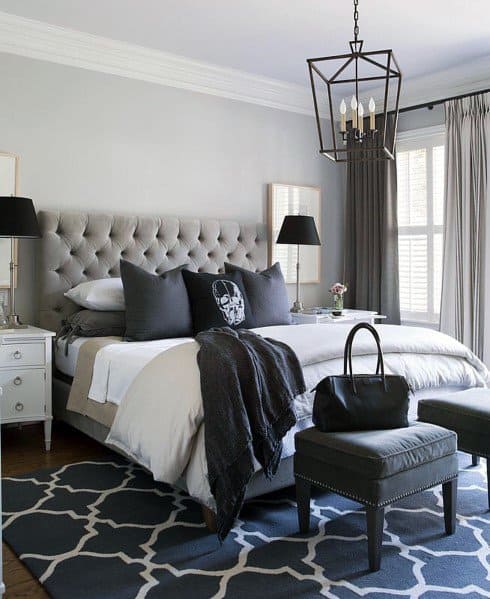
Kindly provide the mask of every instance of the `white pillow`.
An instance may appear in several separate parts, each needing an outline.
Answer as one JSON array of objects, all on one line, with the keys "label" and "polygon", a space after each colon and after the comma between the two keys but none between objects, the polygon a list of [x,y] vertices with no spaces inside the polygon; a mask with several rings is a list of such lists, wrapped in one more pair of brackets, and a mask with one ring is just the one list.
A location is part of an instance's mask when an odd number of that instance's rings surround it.
[{"label": "white pillow", "polygon": [[64,293],[64,296],[80,306],[89,309],[103,311],[125,311],[124,293],[121,278],[105,278],[84,282]]}]

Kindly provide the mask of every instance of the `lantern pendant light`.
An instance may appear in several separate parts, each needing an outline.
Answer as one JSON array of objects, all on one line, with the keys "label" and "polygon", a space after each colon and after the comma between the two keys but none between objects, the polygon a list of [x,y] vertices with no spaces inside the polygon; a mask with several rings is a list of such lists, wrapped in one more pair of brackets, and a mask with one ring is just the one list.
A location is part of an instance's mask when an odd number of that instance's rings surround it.
[{"label": "lantern pendant light", "polygon": [[[353,0],[354,8],[354,40],[349,42],[350,53],[324,57],[307,59],[309,70],[321,154],[336,162],[394,159],[397,126],[402,75],[392,50],[363,51],[363,40],[358,39],[359,34],[358,17],[358,0]],[[328,125],[324,117],[329,114],[332,141],[330,149],[325,147],[325,142],[328,137]],[[394,118],[394,127],[388,127],[387,120],[389,111]],[[373,97],[381,89],[383,99],[376,102]],[[364,105],[368,108],[369,115],[365,119]],[[350,107],[350,118],[348,121],[347,102]],[[376,120],[376,108],[381,119]],[[338,112],[334,110],[334,106],[338,106]]]}]

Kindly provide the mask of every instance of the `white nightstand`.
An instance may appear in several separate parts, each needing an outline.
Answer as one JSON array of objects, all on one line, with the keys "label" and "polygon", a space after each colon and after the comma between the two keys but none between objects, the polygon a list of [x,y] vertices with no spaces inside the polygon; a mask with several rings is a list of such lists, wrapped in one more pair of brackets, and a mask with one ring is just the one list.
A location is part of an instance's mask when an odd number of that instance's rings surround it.
[{"label": "white nightstand", "polygon": [[49,451],[51,447],[52,401],[52,338],[56,333],[35,327],[30,326],[23,329],[8,329],[0,330],[0,385],[4,391],[0,399],[1,424],[40,421],[44,421],[45,450]]},{"label": "white nightstand", "polygon": [[292,320],[293,324],[356,324],[360,322],[366,322],[374,325],[376,320],[386,319],[386,315],[381,315],[376,312],[370,311],[344,309],[342,316],[334,316],[329,313],[325,314],[292,313]]}]

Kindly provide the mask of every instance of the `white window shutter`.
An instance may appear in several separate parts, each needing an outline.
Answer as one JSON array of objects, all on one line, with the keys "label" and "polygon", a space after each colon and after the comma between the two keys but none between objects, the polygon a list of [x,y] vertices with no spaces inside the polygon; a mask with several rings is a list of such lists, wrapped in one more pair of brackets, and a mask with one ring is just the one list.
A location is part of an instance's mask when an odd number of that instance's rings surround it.
[{"label": "white window shutter", "polygon": [[440,134],[423,135],[418,132],[412,139],[398,141],[397,152],[399,251],[400,308],[402,321],[436,324],[439,320],[439,313],[442,273],[444,185],[444,136]]}]

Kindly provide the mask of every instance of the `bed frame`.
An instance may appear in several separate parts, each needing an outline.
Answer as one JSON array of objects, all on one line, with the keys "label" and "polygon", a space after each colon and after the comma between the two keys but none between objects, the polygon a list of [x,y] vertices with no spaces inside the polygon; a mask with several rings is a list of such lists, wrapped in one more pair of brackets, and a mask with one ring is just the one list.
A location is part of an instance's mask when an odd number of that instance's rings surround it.
[{"label": "bed frame", "polygon": [[[173,217],[119,215],[99,213],[46,211],[38,214],[42,235],[41,251],[39,255],[40,325],[48,330],[59,331],[62,320],[80,308],[63,296],[65,292],[82,282],[102,278],[119,276],[119,262],[122,257],[157,275],[186,262],[194,271],[215,273],[224,272],[224,261],[257,271],[267,268],[267,236],[265,224],[243,224],[231,221],[184,219]],[[53,407],[54,417],[65,422],[103,444],[109,429],[87,417],[67,410],[66,405],[70,389],[70,380],[55,372],[53,378]],[[269,482],[261,472],[255,475],[248,488],[247,498],[258,496],[294,484],[292,457],[282,461],[277,475]],[[203,518],[210,529],[214,527],[214,514],[203,505]]]}]

